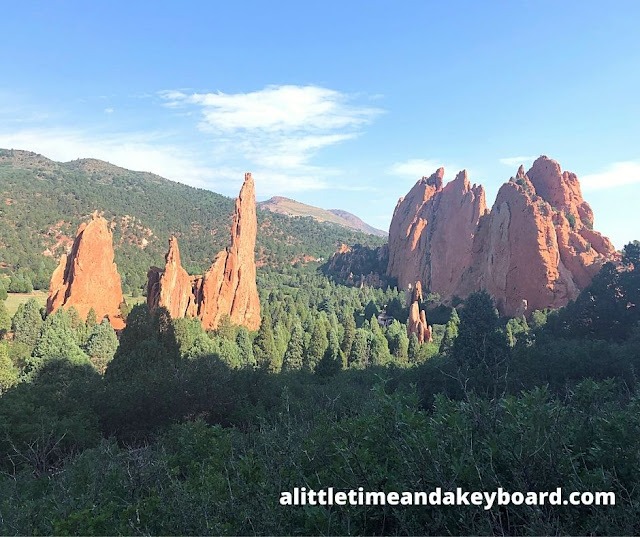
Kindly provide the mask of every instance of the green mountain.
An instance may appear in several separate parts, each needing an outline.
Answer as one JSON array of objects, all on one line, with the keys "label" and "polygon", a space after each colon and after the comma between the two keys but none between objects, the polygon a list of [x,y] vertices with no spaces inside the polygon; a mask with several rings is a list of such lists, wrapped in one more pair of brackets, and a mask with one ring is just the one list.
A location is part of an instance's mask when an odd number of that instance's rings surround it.
[{"label": "green mountain", "polygon": [[[187,186],[150,173],[131,171],[96,159],[84,159],[63,163],[53,161],[33,152],[0,149],[0,272],[29,276],[36,288],[47,287],[51,272],[73,239],[78,225],[97,209],[112,223],[117,263],[126,289],[142,288],[146,281],[146,272],[151,265],[162,265],[170,235],[175,234],[179,238],[183,265],[192,273],[201,272],[208,267],[216,253],[227,245],[234,200],[210,191]],[[298,261],[328,257],[339,243],[377,245],[383,243],[382,239],[327,222],[320,222],[310,217],[293,218],[258,209],[258,234],[256,254],[259,267],[275,267]]]},{"label": "green mountain", "polygon": [[330,222],[348,228],[365,233],[385,238],[388,234],[384,231],[371,226],[358,217],[346,211],[338,209],[331,209],[327,210],[302,203],[289,198],[278,196],[274,196],[268,200],[258,203],[259,207],[275,213],[283,214],[289,216],[309,216],[320,222]]}]

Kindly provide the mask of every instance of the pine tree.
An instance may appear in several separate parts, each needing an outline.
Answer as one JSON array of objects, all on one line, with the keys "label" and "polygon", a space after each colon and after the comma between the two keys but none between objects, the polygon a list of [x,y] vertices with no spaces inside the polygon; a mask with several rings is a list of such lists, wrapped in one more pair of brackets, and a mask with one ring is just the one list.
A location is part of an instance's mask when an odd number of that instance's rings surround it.
[{"label": "pine tree", "polygon": [[30,299],[25,303],[20,305],[17,310],[12,321],[12,329],[14,332],[14,340],[18,342],[26,344],[31,349],[33,349],[40,334],[43,324],[43,320],[40,311],[40,307],[35,299]]},{"label": "pine tree", "polygon": [[261,325],[253,345],[255,359],[258,367],[263,368],[268,368],[270,363],[274,358],[276,352],[273,332],[271,322],[271,318],[267,311],[262,319]]},{"label": "pine tree", "polygon": [[283,371],[302,370],[304,355],[304,332],[300,323],[298,322],[293,327],[283,361]]},{"label": "pine tree", "polygon": [[341,345],[341,349],[346,356],[350,356],[351,349],[355,336],[356,326],[354,318],[352,311],[347,311],[343,322],[344,328],[344,333]]},{"label": "pine tree", "polygon": [[311,333],[311,337],[305,355],[304,366],[307,371],[314,371],[317,365],[323,357],[328,345],[327,334],[324,324],[320,318],[315,323]]},{"label": "pine tree", "polygon": [[410,364],[417,364],[419,361],[420,348],[420,344],[416,334],[412,333],[409,339],[408,354],[408,359]]},{"label": "pine tree", "polygon": [[16,384],[17,384],[19,377],[19,372],[9,357],[8,346],[6,343],[0,343],[0,395]]},{"label": "pine tree", "polygon": [[338,336],[336,332],[331,331],[329,334],[329,342],[323,357],[316,368],[316,373],[323,376],[333,376],[346,367],[346,359],[344,354],[340,348]]},{"label": "pine tree", "polygon": [[118,340],[116,334],[106,318],[98,325],[94,326],[90,333],[85,347],[85,351],[98,371],[102,373],[106,370],[107,365],[113,358],[118,346]]},{"label": "pine tree", "polygon": [[354,340],[348,358],[348,364],[350,368],[363,368],[367,366],[369,361],[369,343],[370,333],[364,329],[356,329]]},{"label": "pine tree", "polygon": [[240,325],[236,339],[236,343],[238,346],[240,353],[240,358],[244,366],[252,368],[256,367],[256,360],[254,354],[250,335],[246,327]]},{"label": "pine tree", "polygon": [[10,331],[12,322],[4,301],[0,300],[0,339],[2,339],[6,333]]},{"label": "pine tree", "polygon": [[444,355],[450,354],[456,337],[457,337],[460,323],[459,317],[455,308],[453,308],[449,320],[446,325],[444,335],[440,347],[439,352]]},{"label": "pine tree", "polygon": [[215,332],[217,336],[227,339],[229,341],[235,341],[237,333],[237,327],[233,324],[229,315],[224,313],[220,318],[217,328]]}]

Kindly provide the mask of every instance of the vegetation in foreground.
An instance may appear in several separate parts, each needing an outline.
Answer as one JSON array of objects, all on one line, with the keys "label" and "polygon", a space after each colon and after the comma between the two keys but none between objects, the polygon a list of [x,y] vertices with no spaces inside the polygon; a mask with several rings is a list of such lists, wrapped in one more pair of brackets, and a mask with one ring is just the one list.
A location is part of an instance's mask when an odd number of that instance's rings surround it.
[{"label": "vegetation in foreground", "polygon": [[[109,325],[91,317],[83,323],[72,310],[44,317],[36,301],[27,301],[12,318],[0,307],[0,330],[6,335],[0,349],[0,534],[634,534],[640,532],[640,405],[636,373],[640,364],[640,242],[626,246],[622,271],[608,264],[574,303],[557,312],[536,312],[528,319],[499,319],[488,294],[474,294],[457,310],[432,310],[436,341],[422,345],[406,336],[404,295],[393,289],[346,288],[306,269],[262,270],[259,283],[265,316],[261,329],[254,335],[225,321],[215,333],[205,333],[196,321],[170,319],[162,309],[152,316],[143,304],[132,309],[119,343]],[[485,511],[481,508],[367,507],[280,507],[279,492],[299,487],[409,491],[461,487],[466,490],[536,490],[615,491],[618,499],[614,507],[558,507],[506,506]],[[380,328],[374,316],[384,306],[397,320],[387,328]]]}]

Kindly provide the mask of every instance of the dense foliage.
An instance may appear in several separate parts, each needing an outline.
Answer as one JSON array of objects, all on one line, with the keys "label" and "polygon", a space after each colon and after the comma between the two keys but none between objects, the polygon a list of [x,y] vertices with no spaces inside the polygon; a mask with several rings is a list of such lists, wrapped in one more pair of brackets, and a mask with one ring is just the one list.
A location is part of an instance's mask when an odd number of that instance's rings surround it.
[{"label": "dense foliage", "polygon": [[[45,317],[33,300],[22,305],[6,326],[0,349],[0,534],[632,534],[640,531],[640,406],[636,372],[640,366],[640,319],[636,299],[640,283],[638,243],[627,246],[621,268],[607,266],[573,304],[560,311],[535,312],[527,319],[499,319],[490,297],[482,292],[471,296],[457,309],[434,308],[432,296],[421,305],[443,323],[434,325],[435,341],[421,345],[406,333],[405,295],[396,290],[339,286],[309,266],[260,269],[259,280],[264,317],[260,331],[252,334],[224,319],[217,331],[207,334],[196,320],[171,320],[164,309],[151,314],[144,305],[133,307],[119,342],[110,326],[91,315],[84,323],[73,309]],[[507,506],[486,510],[479,507],[280,507],[279,492],[302,486],[317,490],[325,488],[407,491],[445,489],[533,491],[615,491],[615,507]],[[375,318],[383,308],[396,320],[382,328]]]}]

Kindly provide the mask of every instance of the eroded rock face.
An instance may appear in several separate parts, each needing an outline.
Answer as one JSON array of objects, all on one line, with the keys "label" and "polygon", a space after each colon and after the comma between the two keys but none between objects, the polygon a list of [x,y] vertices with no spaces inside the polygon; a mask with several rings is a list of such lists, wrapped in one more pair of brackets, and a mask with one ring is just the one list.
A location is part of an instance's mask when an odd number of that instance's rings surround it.
[{"label": "eroded rock face", "polygon": [[423,309],[421,312],[419,305],[423,298],[421,281],[417,281],[411,292],[408,323],[407,324],[407,334],[410,339],[412,334],[416,334],[419,343],[432,342],[433,340],[431,327],[427,324],[426,315]]},{"label": "eroded rock face", "polygon": [[47,312],[52,313],[61,307],[74,307],[85,321],[89,312],[93,308],[99,321],[106,316],[115,329],[122,329],[125,323],[120,313],[120,306],[124,301],[122,293],[121,282],[114,259],[113,240],[112,233],[106,220],[94,213],[91,221],[81,224],[69,254],[61,257],[60,262],[52,275],[47,303]]},{"label": "eroded rock face", "polygon": [[153,266],[148,272],[148,286],[147,301],[149,308],[153,310],[159,307],[165,307],[169,312],[172,318],[193,317],[197,315],[197,307],[194,294],[194,280],[181,265],[178,242],[175,237],[171,237],[169,244],[169,249],[165,257],[165,266],[163,270]]},{"label": "eroded rock face", "polygon": [[180,263],[177,239],[171,239],[164,270],[153,267],[148,273],[147,296],[147,303],[152,310],[161,306],[166,307],[173,318],[196,317],[200,319],[205,329],[209,330],[217,327],[223,314],[229,315],[232,323],[245,326],[250,330],[257,330],[260,325],[260,305],[256,282],[255,247],[257,224],[254,182],[250,173],[246,173],[244,184],[236,201],[229,247],[217,254],[210,268],[201,276],[189,276]]},{"label": "eroded rock face", "polygon": [[388,274],[397,278],[399,286],[405,288],[415,281],[420,281],[430,292],[437,293],[447,302],[455,295],[463,297],[474,291],[485,290],[493,295],[502,314],[513,315],[544,308],[564,306],[586,287],[605,261],[616,260],[617,254],[611,242],[593,229],[593,211],[583,199],[576,174],[561,171],[560,164],[542,155],[526,174],[521,166],[515,177],[501,187],[491,212],[487,212],[483,187],[470,186],[465,171],[443,188],[444,171],[440,168],[433,176],[419,180],[406,197],[398,202],[390,228]]},{"label": "eroded rock face", "polygon": [[470,264],[474,234],[480,218],[486,211],[485,193],[483,187],[469,184],[466,170],[461,172],[443,188],[444,169],[440,168],[430,177],[422,177],[405,197],[400,199],[395,209],[389,232],[389,254],[388,275],[397,278],[399,287],[406,288],[415,281],[421,281],[431,292],[446,296],[456,294],[463,273]]}]

